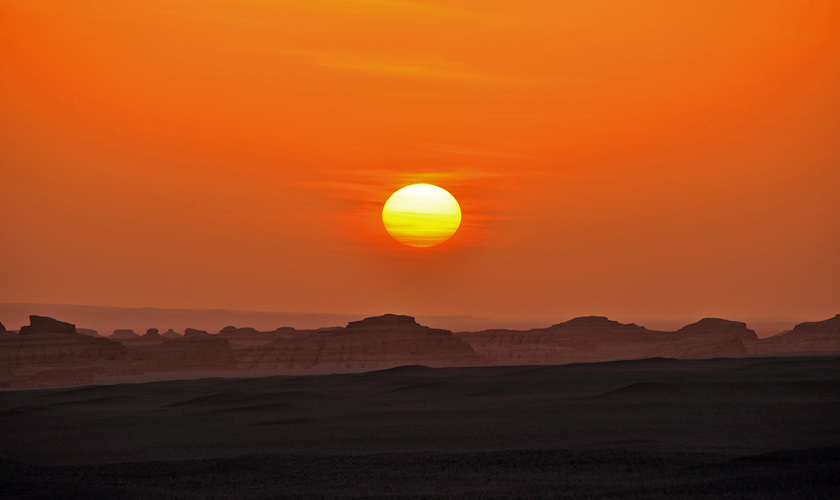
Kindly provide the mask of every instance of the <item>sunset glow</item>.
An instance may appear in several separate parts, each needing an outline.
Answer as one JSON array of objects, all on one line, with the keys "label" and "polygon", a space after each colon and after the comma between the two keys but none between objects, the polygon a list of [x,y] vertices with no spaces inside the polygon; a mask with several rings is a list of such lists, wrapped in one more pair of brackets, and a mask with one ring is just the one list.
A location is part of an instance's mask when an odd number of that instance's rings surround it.
[{"label": "sunset glow", "polygon": [[833,498],[840,482],[840,120],[840,0],[0,0],[0,464],[3,498],[280,498]]},{"label": "sunset glow", "polygon": [[[687,0],[678,2],[561,2],[545,0],[281,0],[137,0],[132,2],[7,0],[0,3],[0,227],[7,244],[0,246],[0,302],[14,302],[264,310],[465,315],[559,320],[581,314],[604,314],[616,319],[727,317],[819,318],[834,315],[840,300],[840,231],[835,230],[840,216],[840,2]],[[443,186],[457,198],[464,217],[453,238],[427,252],[399,244],[383,229],[382,204],[400,187],[421,183]]]}]

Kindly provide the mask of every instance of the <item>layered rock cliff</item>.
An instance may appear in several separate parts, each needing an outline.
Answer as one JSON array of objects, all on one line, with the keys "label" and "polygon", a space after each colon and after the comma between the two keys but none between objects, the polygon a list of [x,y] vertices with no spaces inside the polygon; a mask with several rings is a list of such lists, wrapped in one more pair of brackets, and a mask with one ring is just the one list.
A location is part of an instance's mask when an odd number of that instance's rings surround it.
[{"label": "layered rock cliff", "polygon": [[35,315],[29,315],[30,325],[20,327],[20,335],[26,335],[39,333],[76,334],[76,330],[75,325],[48,317]]},{"label": "layered rock cliff", "polygon": [[121,344],[107,339],[77,333],[74,325],[42,316],[30,316],[30,325],[21,327],[21,334],[6,333],[0,336],[0,380],[5,386],[22,387],[45,386],[92,382],[95,376],[111,373],[124,373],[131,361],[127,348]]},{"label": "layered rock cliff", "polygon": [[659,346],[658,355],[663,357],[686,358],[736,357],[748,355],[748,347],[759,340],[756,333],[747,327],[745,323],[716,318],[705,318],[685,326],[673,333],[665,334],[661,336],[665,342]]},{"label": "layered rock cliff", "polygon": [[117,332],[116,337],[122,341],[77,333],[74,325],[46,317],[32,316],[29,325],[21,328],[21,334],[0,332],[0,385],[8,387],[34,387],[94,383],[97,377],[113,375],[134,375],[157,371],[227,370],[236,368],[228,341],[202,332],[193,332],[189,338],[166,339],[155,331],[150,331],[141,337],[130,331]]},{"label": "layered rock cliff", "polygon": [[132,351],[140,362],[144,371],[205,371],[228,370],[237,369],[228,340],[204,333],[207,336],[193,336],[159,342],[149,345],[132,345]]},{"label": "layered rock cliff", "polygon": [[456,335],[471,344],[477,352],[487,358],[491,364],[513,365],[520,364],[551,364],[602,359],[610,355],[604,350],[617,341],[625,345],[637,342],[648,330],[633,324],[622,324],[604,317],[590,316],[575,319],[543,328],[525,331],[509,330],[489,330],[478,332],[461,332]]},{"label": "layered rock cliff", "polygon": [[232,326],[227,326],[220,331],[218,335],[229,340],[232,344],[240,346],[251,346],[267,344],[278,338],[282,333],[295,332],[296,330],[292,329],[288,329],[284,331],[279,330],[263,332],[249,327],[239,328]]},{"label": "layered rock cliff", "polygon": [[698,358],[747,355],[744,343],[754,341],[758,338],[744,323],[708,318],[682,328],[676,332],[653,331],[634,324],[623,324],[597,315],[577,318],[545,328],[526,331],[500,330],[490,330],[479,332],[465,332],[456,334],[472,345],[476,351],[489,359],[492,364],[548,364],[646,358],[652,357]]},{"label": "layered rock cliff", "polygon": [[323,372],[371,370],[416,364],[438,367],[455,366],[549,364],[658,357],[685,358],[729,357],[794,353],[840,352],[840,315],[824,321],[801,323],[788,332],[766,339],[758,339],[745,323],[715,318],[706,318],[671,332],[649,330],[634,324],[624,324],[597,316],[577,318],[545,328],[522,331],[500,329],[458,333],[419,325],[412,316],[386,315],[349,322],[347,326],[306,330],[284,328],[263,332],[250,328],[224,327],[218,335],[187,327],[184,337],[170,330],[163,334],[151,328],[142,337],[131,331],[118,331],[108,338],[80,334],[74,325],[43,316],[31,316],[29,325],[21,327],[20,334],[0,329],[0,387],[30,387],[92,383],[100,376],[165,372],[233,370],[283,370]]},{"label": "layered rock cliff", "polygon": [[840,352],[840,313],[832,318],[821,321],[800,323],[791,330],[759,341],[751,350],[750,354],[767,355],[786,353],[807,353],[830,352]]},{"label": "layered rock cliff", "polygon": [[117,329],[108,337],[109,339],[122,342],[136,340],[141,337],[131,329]]},{"label": "layered rock cliff", "polygon": [[475,352],[470,345],[447,330],[434,329],[418,324],[413,317],[388,314],[382,316],[351,322],[344,328],[330,328],[311,331],[277,331],[273,333],[274,339],[267,344],[234,350],[239,368],[248,369],[280,369],[357,370],[380,369],[411,364],[421,364],[429,366],[470,366],[486,364],[487,360]]}]

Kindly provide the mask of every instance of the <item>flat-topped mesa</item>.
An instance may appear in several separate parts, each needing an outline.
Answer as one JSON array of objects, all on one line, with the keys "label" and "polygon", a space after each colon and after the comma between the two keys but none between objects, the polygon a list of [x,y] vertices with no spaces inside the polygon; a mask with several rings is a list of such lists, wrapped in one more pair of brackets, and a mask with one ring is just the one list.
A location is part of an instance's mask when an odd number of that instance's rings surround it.
[{"label": "flat-topped mesa", "polygon": [[136,334],[133,329],[116,329],[108,338],[112,340],[120,340],[118,341],[127,340],[135,340],[140,338],[140,335]]},{"label": "flat-topped mesa", "polygon": [[237,335],[246,334],[258,334],[265,333],[259,331],[252,327],[244,327],[226,326],[219,331],[219,334],[239,334]]},{"label": "flat-topped mesa", "polygon": [[30,315],[30,326],[21,326],[20,334],[23,335],[38,333],[69,333],[73,334],[77,333],[75,325],[73,324],[57,320],[53,318],[44,316]]},{"label": "flat-topped mesa", "polygon": [[617,342],[622,345],[622,349],[626,349],[627,343],[648,342],[654,339],[651,331],[644,327],[633,323],[625,324],[600,316],[586,316],[574,318],[565,322],[553,325],[547,328],[532,330],[546,333],[559,341],[564,338],[573,343],[566,346],[580,349],[583,343],[589,343],[596,342],[600,351],[606,346]]},{"label": "flat-topped mesa", "polygon": [[405,365],[448,366],[473,366],[487,363],[487,359],[477,354],[469,344],[448,330],[432,328],[418,324],[413,317],[390,314],[350,322],[345,328],[340,327],[294,332],[281,336],[275,331],[275,339],[266,345],[237,349],[234,353],[241,368],[257,369],[373,370]]},{"label": "flat-topped mesa", "polygon": [[790,334],[795,335],[808,335],[817,333],[822,334],[834,334],[840,337],[840,314],[836,314],[835,317],[821,321],[811,322],[805,322],[795,325]]},{"label": "flat-topped mesa", "polygon": [[207,331],[198,329],[190,328],[186,328],[183,337],[186,338],[201,338],[212,337]]},{"label": "flat-topped mesa", "polygon": [[166,338],[162,336],[157,328],[148,328],[144,334],[135,333],[133,329],[121,329],[115,330],[113,334],[107,338],[111,340],[116,341],[128,346],[136,346],[156,344],[163,342]]},{"label": "flat-topped mesa", "polygon": [[791,330],[769,338],[762,339],[758,342],[754,353],[763,355],[796,352],[840,352],[840,314],[822,321],[799,323]]},{"label": "flat-topped mesa", "polygon": [[600,316],[585,316],[576,318],[544,328],[537,328],[525,331],[509,330],[487,330],[480,332],[465,332],[457,334],[469,343],[480,354],[488,358],[492,364],[514,365],[519,364],[548,364],[578,362],[587,362],[640,357],[652,357],[658,354],[647,355],[646,348],[657,340],[653,332],[635,324],[625,324]]},{"label": "flat-topped mesa", "polygon": [[731,337],[736,337],[745,341],[753,341],[757,340],[757,334],[752,330],[747,328],[746,323],[716,318],[704,318],[696,322],[685,326],[675,332],[675,335],[682,337],[716,337],[720,336]]},{"label": "flat-topped mesa", "polygon": [[370,317],[357,321],[348,322],[346,329],[351,330],[394,330],[417,329],[429,329],[429,327],[418,324],[413,316],[390,314],[385,314],[380,316]]},{"label": "flat-topped mesa", "polygon": [[608,325],[621,324],[616,321],[610,320],[604,316],[596,316],[592,315],[590,316],[583,316],[574,318],[561,323],[556,324],[551,326],[568,325]]},{"label": "flat-topped mesa", "polygon": [[606,330],[619,331],[631,331],[635,332],[642,331],[647,331],[646,327],[639,326],[634,323],[624,324],[617,321],[611,320],[606,317],[600,316],[584,316],[571,319],[565,322],[552,325],[549,329],[572,329],[580,331],[587,331],[591,330],[598,331]]}]

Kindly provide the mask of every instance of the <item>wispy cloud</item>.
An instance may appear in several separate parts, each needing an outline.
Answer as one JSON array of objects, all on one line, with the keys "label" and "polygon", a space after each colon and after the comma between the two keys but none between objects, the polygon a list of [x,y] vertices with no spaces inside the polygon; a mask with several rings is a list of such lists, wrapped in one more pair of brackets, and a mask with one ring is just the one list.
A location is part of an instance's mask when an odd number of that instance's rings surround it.
[{"label": "wispy cloud", "polygon": [[391,184],[404,185],[414,183],[421,183],[442,184],[452,186],[461,186],[467,184],[471,184],[488,179],[499,177],[507,174],[494,173],[475,168],[462,168],[453,170],[441,171],[407,172],[383,169],[363,171],[356,171],[355,175],[372,179],[390,179]]},{"label": "wispy cloud", "polygon": [[413,57],[321,51],[286,51],[287,54],[308,60],[319,66],[337,70],[382,76],[416,78],[471,83],[495,83],[499,84],[524,82],[529,80],[521,75],[516,75],[484,71],[434,57]]},{"label": "wispy cloud", "polygon": [[507,175],[489,172],[473,168],[440,171],[409,172],[385,169],[343,170],[335,171],[327,175],[329,180],[305,183],[309,186],[343,193],[343,197],[363,201],[383,201],[383,195],[390,194],[395,188],[414,183],[428,183],[446,186],[460,186]]},{"label": "wispy cloud", "polygon": [[473,9],[466,9],[444,5],[440,3],[418,0],[285,0],[280,3],[283,7],[329,13],[364,15],[392,15],[433,17],[463,21],[485,22],[490,19],[488,13]]},{"label": "wispy cloud", "polygon": [[525,158],[526,156],[520,154],[496,150],[484,149],[446,144],[429,144],[428,149],[435,152],[466,156],[491,157]]}]

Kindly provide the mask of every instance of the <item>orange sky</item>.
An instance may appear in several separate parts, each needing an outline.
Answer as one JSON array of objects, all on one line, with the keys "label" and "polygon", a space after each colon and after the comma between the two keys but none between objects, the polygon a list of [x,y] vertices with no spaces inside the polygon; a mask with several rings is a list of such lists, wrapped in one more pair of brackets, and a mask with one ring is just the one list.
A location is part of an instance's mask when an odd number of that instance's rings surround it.
[{"label": "orange sky", "polygon": [[[691,1],[671,2],[446,0],[174,0],[124,1],[8,0],[0,4],[0,224],[0,301],[327,312],[431,314],[563,319],[594,313],[625,321],[647,318],[825,318],[840,312],[840,5],[835,1]],[[455,194],[463,210],[462,229],[444,245],[428,249],[404,247],[390,238],[381,225],[380,208],[392,191],[411,182],[432,182]]]}]

